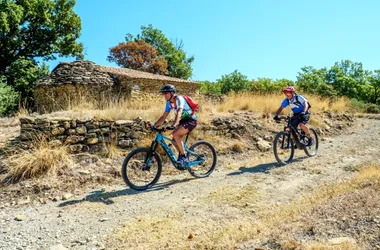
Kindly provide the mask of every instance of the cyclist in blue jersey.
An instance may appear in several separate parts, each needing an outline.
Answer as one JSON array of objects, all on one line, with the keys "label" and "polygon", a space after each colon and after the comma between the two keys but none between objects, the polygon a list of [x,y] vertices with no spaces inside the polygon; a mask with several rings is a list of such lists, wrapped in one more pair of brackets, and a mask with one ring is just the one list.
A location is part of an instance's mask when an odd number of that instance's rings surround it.
[{"label": "cyclist in blue jersey", "polygon": [[307,145],[308,146],[313,146],[314,140],[310,135],[309,129],[306,125],[310,119],[309,104],[306,98],[299,94],[295,94],[295,89],[291,85],[283,90],[283,93],[287,96],[282,102],[273,119],[278,121],[278,116],[282,111],[282,110],[288,106],[291,108],[294,114],[291,120],[291,125],[296,128],[299,125],[309,139]]},{"label": "cyclist in blue jersey", "polygon": [[183,137],[188,133],[192,131],[197,125],[197,117],[186,101],[183,96],[176,94],[176,90],[174,86],[170,84],[167,84],[162,87],[160,91],[164,97],[166,101],[166,105],[165,110],[163,114],[153,126],[157,127],[161,125],[165,121],[171,110],[173,110],[175,114],[174,122],[171,126],[172,129],[174,129],[173,134],[173,138],[177,145],[174,145],[178,151],[179,155],[177,163],[185,167],[189,161],[185,154],[183,143]]}]

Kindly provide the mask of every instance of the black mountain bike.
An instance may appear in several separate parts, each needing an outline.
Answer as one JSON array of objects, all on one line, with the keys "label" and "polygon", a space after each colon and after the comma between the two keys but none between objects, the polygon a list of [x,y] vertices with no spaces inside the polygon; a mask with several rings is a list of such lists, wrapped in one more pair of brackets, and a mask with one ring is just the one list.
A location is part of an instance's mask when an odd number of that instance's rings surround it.
[{"label": "black mountain bike", "polygon": [[137,148],[128,154],[122,165],[122,176],[126,184],[131,188],[138,191],[145,190],[152,186],[157,182],[161,175],[162,169],[162,161],[160,156],[156,151],[158,145],[161,145],[171,161],[174,167],[179,170],[188,170],[191,175],[198,178],[201,178],[209,176],[215,168],[217,160],[217,155],[213,146],[208,142],[203,140],[195,142],[188,149],[187,144],[188,138],[190,133],[187,134],[184,143],[184,148],[190,162],[184,166],[177,164],[175,155],[165,140],[169,141],[172,144],[176,144],[172,139],[162,134],[165,131],[169,129],[169,128],[160,129],[152,127],[151,130],[158,133],[155,139],[152,143],[150,147],[145,147]]},{"label": "black mountain bike", "polygon": [[309,128],[311,137],[315,140],[312,146],[307,146],[309,139],[306,135],[302,129],[293,127],[291,124],[291,118],[289,114],[287,117],[279,117],[277,121],[286,120],[288,124],[284,127],[284,131],[279,132],[275,137],[273,147],[276,160],[282,165],[289,164],[293,160],[295,149],[304,150],[307,156],[311,157],[316,155],[318,151],[318,146],[319,142],[317,133],[313,128]]}]

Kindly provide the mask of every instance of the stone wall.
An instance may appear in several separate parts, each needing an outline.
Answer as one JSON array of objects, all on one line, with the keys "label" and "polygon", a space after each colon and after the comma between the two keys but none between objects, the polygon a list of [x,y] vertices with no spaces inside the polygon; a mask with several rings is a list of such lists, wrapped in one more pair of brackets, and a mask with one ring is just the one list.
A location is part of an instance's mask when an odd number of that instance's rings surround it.
[{"label": "stone wall", "polygon": [[21,128],[19,138],[22,144],[27,148],[31,147],[34,140],[42,136],[48,140],[49,144],[56,146],[66,144],[72,153],[85,152],[95,153],[107,150],[107,145],[112,144],[122,149],[134,147],[143,135],[144,123],[141,119],[129,120],[123,120],[111,121],[86,118],[73,119],[69,118],[52,118],[50,119],[43,117],[34,118],[30,117],[20,118],[20,124]]},{"label": "stone wall", "polygon": [[[145,122],[137,117],[135,120],[119,120],[115,121],[107,120],[100,120],[93,118],[79,118],[75,119],[67,118],[48,118],[44,116],[38,117],[28,117],[20,118],[20,125],[21,127],[19,139],[23,148],[27,149],[33,147],[34,141],[42,136],[47,139],[48,143],[54,146],[67,145],[72,153],[88,152],[93,154],[96,153],[106,153],[110,144],[122,149],[131,149],[137,146],[143,137],[148,134],[145,128]],[[257,121],[250,119],[244,122],[229,118],[214,118],[209,125],[203,124],[199,125],[197,129],[201,134],[226,138],[241,139],[248,136],[258,137],[258,131],[262,131],[262,125]],[[259,141],[260,137],[254,139]]]},{"label": "stone wall", "polygon": [[[20,135],[16,141],[21,146],[27,149],[32,147],[35,142],[33,140],[38,139],[41,135],[47,138],[50,145],[67,145],[72,153],[87,152],[91,153],[106,152],[107,146],[111,144],[122,149],[131,149],[137,146],[146,135],[152,136],[152,134],[147,132],[145,128],[145,122],[137,117],[135,120],[119,120],[115,121],[107,120],[101,120],[94,118],[48,118],[44,116],[38,117],[28,117],[20,118]],[[229,117],[216,117],[206,124],[199,124],[196,129],[195,135],[199,139],[204,139],[208,137],[219,137],[224,139],[222,148],[231,150],[227,147],[232,140],[246,141],[246,147],[263,152],[271,150],[273,140],[275,135],[283,129],[283,124],[273,123],[271,119],[267,119],[261,120],[257,119],[256,114],[251,112],[232,113]],[[321,137],[334,135],[339,134],[346,128],[352,125],[354,120],[351,115],[343,114],[332,114],[329,110],[322,113],[317,114],[318,120],[314,126],[317,132]],[[219,149],[218,153],[222,153],[224,149]]]}]

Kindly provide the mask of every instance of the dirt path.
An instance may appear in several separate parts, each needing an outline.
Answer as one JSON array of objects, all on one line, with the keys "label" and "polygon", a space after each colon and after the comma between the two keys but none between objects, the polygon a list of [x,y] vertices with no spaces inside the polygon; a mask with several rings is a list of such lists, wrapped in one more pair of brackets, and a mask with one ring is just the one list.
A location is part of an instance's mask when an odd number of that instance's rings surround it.
[{"label": "dirt path", "polygon": [[[290,165],[279,167],[274,161],[274,157],[251,157],[247,154],[244,160],[239,160],[234,168],[222,171],[218,170],[213,173],[210,178],[200,179],[195,179],[185,172],[175,176],[163,177],[155,187],[145,192],[136,192],[126,188],[121,180],[119,185],[100,190],[90,190],[85,194],[72,197],[67,201],[20,207],[6,207],[0,209],[0,249],[48,249],[53,246],[60,244],[69,249],[103,249],[107,247],[105,240],[117,230],[137,216],[169,214],[178,211],[184,211],[187,216],[196,216],[212,217],[225,216],[230,211],[216,211],[205,201],[214,191],[227,186],[243,186],[248,183],[253,185],[263,199],[256,204],[250,204],[253,208],[265,204],[277,204],[300,198],[300,194],[322,183],[348,177],[353,173],[346,170],[366,163],[380,163],[380,120],[357,119],[356,125],[340,136],[321,142],[318,156],[308,159],[300,150],[296,155],[296,161]],[[227,162],[221,158],[218,165],[223,165]],[[21,216],[22,221],[16,221],[15,216]]]}]

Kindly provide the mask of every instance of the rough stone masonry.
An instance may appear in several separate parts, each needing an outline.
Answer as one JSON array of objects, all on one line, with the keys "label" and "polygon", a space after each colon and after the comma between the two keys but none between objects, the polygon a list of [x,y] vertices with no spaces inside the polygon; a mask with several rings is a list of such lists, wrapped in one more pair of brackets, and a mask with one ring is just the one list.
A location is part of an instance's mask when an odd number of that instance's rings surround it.
[{"label": "rough stone masonry", "polygon": [[134,120],[119,120],[115,121],[99,120],[91,118],[80,118],[76,119],[66,118],[53,118],[49,119],[44,117],[25,117],[20,119],[21,130],[19,138],[24,147],[29,148],[33,146],[34,140],[38,140],[42,137],[46,138],[49,144],[53,146],[68,145],[71,153],[86,152],[94,153],[106,150],[107,145],[113,144],[120,148],[129,148],[137,144],[143,134],[144,126],[144,122],[138,118]]}]

